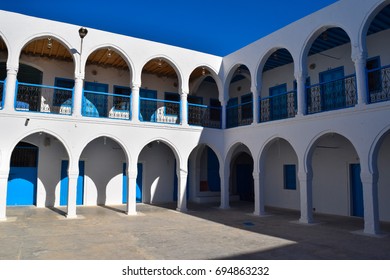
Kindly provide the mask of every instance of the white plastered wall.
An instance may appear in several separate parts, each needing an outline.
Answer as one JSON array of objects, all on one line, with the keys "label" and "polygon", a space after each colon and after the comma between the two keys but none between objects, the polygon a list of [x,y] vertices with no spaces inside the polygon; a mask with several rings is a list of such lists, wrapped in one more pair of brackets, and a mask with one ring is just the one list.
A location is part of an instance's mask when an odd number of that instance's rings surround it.
[{"label": "white plastered wall", "polygon": [[390,196],[390,138],[390,134],[387,134],[381,145],[378,155],[378,170],[379,174],[378,183],[379,212],[379,216],[380,220],[390,222],[390,202],[389,204]]}]

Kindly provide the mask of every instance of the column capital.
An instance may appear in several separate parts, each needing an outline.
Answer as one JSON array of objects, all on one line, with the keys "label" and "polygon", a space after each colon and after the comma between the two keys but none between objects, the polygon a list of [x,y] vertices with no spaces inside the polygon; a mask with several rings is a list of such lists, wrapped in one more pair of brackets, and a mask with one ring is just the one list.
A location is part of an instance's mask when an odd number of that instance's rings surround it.
[{"label": "column capital", "polygon": [[18,71],[18,67],[13,67],[15,66],[8,67],[7,65],[7,75],[17,75]]},{"label": "column capital", "polygon": [[78,79],[78,81],[83,80],[85,79],[85,75],[82,73],[77,73],[76,72],[75,77],[76,82]]},{"label": "column capital", "polygon": [[353,53],[351,57],[352,61],[356,64],[357,63],[364,63],[365,65],[368,55],[369,54],[365,51],[359,51],[354,53]]},{"label": "column capital", "polygon": [[299,80],[306,79],[307,75],[308,75],[307,70],[299,70],[294,72],[294,76],[297,81]]},{"label": "column capital", "polygon": [[140,89],[141,85],[142,84],[134,83],[131,85],[131,88],[134,90]]}]

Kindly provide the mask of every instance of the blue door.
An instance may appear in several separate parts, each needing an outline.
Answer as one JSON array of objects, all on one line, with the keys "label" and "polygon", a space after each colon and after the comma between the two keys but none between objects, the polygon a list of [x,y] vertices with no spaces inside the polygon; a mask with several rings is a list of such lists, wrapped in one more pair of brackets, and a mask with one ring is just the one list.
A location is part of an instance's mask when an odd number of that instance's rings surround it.
[{"label": "blue door", "polygon": [[215,192],[219,192],[220,190],[220,184],[219,166],[219,162],[217,157],[213,150],[211,148],[207,147],[207,178],[209,190]]},{"label": "blue door", "polygon": [[20,143],[15,148],[11,157],[11,164],[7,188],[7,200],[6,204],[10,206],[27,206],[36,204],[37,181],[38,167],[37,169],[38,157],[38,147],[25,143]]},{"label": "blue door", "polygon": [[[63,160],[61,166],[61,174],[60,195],[60,206],[64,206],[68,204],[68,185],[69,181],[68,174],[68,166],[69,162],[67,160]],[[79,161],[79,175],[77,183],[76,205],[83,205],[84,189],[84,174],[85,166],[84,161]]]},{"label": "blue door", "polygon": [[344,74],[344,70],[343,66],[338,68],[333,69],[320,73],[321,93],[321,99],[322,111],[326,111],[335,109],[344,108],[346,104],[345,90],[344,79],[343,80]]},{"label": "blue door", "polygon": [[227,118],[227,128],[236,127],[238,124],[238,98],[236,97],[237,98],[232,98],[228,100],[226,111],[227,110],[226,116]]},{"label": "blue door", "polygon": [[249,164],[237,164],[236,167],[236,181],[237,191],[240,197],[240,200],[253,202],[254,200],[254,192],[253,169],[253,165]]},{"label": "blue door", "polygon": [[[108,109],[107,95],[103,94],[93,93],[84,92],[84,97],[85,97],[84,101],[83,112],[85,116],[99,117],[108,117],[108,112],[107,114]],[[92,82],[85,82],[84,86],[84,90],[103,93],[108,93],[108,84],[104,84]]]},{"label": "blue door", "polygon": [[140,100],[140,120],[143,121],[148,121],[155,122],[156,120],[157,102],[155,101],[157,98],[157,91],[154,90],[140,89],[140,98],[146,98],[146,100]]},{"label": "blue door", "polygon": [[352,216],[363,217],[364,217],[363,193],[363,188],[360,176],[360,164],[351,164],[350,167],[350,171],[351,193],[351,208]]},{"label": "blue door", "polygon": [[270,118],[271,120],[275,120],[287,118],[288,114],[287,105],[287,95],[284,93],[287,93],[287,84],[284,84],[269,88],[269,92],[270,100]]},{"label": "blue door", "polygon": [[[142,202],[142,188],[143,168],[143,164],[138,162],[137,166],[137,170],[138,170],[137,174],[136,183],[136,202],[138,203]],[[122,203],[125,204],[127,203],[128,189],[128,185],[126,171],[126,163],[124,163],[123,166],[123,178],[122,199]]]}]

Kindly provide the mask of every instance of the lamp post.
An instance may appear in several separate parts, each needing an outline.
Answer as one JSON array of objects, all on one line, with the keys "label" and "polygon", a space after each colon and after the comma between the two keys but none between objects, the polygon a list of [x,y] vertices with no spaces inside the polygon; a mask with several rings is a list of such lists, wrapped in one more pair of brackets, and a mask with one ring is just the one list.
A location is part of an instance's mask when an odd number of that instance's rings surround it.
[{"label": "lamp post", "polygon": [[80,64],[79,71],[81,75],[81,58],[82,52],[83,42],[83,38],[87,35],[88,31],[85,27],[81,27],[78,32],[79,32],[79,35],[81,39],[80,54]]}]

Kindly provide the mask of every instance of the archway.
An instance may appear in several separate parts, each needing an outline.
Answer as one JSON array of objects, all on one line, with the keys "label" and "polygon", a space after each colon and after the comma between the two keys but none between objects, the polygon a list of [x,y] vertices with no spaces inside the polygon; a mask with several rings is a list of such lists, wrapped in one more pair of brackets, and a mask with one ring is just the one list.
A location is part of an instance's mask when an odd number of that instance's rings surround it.
[{"label": "archway", "polygon": [[173,65],[173,63],[164,58],[154,58],[145,64],[142,70],[142,87],[140,90],[140,121],[163,123],[178,124],[181,122],[180,101],[180,87],[179,76]]},{"label": "archway", "polygon": [[138,158],[138,164],[142,165],[143,172],[142,185],[142,201],[146,203],[155,204],[171,203],[177,201],[178,182],[177,171],[177,165],[178,163],[174,152],[171,147],[166,144],[161,140],[156,140],[147,144],[142,150]]},{"label": "archway", "polygon": [[300,209],[300,190],[297,178],[298,164],[298,159],[296,153],[290,143],[284,139],[280,138],[276,138],[269,142],[264,151],[262,157],[263,164],[260,163],[261,168],[264,168],[264,171],[259,173],[265,175],[262,179],[264,183],[265,206],[268,206],[282,208],[298,210]]},{"label": "archway", "polygon": [[248,68],[244,65],[239,65],[234,68],[234,72],[229,83],[229,93],[227,105],[226,110],[226,127],[229,128],[245,125],[250,125],[253,121],[253,96],[251,92],[251,76]]},{"label": "archway", "polygon": [[118,205],[123,203],[123,188],[126,183],[126,170],[127,158],[124,150],[120,143],[108,136],[101,136],[88,143],[81,154],[79,161],[79,165],[84,165],[84,192],[83,205]]},{"label": "archway", "polygon": [[131,76],[129,65],[120,53],[114,48],[109,46],[97,49],[88,56],[85,69],[84,95],[82,111],[83,116],[104,118],[125,119],[130,119],[131,95],[131,90],[130,86]]},{"label": "archway", "polygon": [[380,143],[376,154],[377,156],[376,162],[378,174],[378,192],[379,214],[379,220],[382,221],[390,222],[390,206],[388,202],[390,197],[390,184],[389,186],[390,178],[390,174],[389,170],[390,162],[390,130],[382,137],[382,140],[378,143]]},{"label": "archway", "polygon": [[354,216],[363,217],[364,215],[362,184],[360,178],[360,163],[358,155],[354,147],[350,141],[342,135],[335,133],[327,133],[316,140],[311,148],[310,157],[308,160],[313,172],[312,186],[313,194],[313,211],[320,213],[348,216]]},{"label": "archway", "polygon": [[207,144],[199,144],[192,152],[189,158],[189,179],[188,177],[189,187],[187,193],[189,190],[189,196],[190,200],[198,203],[209,202],[220,202],[221,181],[219,172],[220,170],[220,165],[219,160],[215,152]]},{"label": "archway", "polygon": [[306,46],[305,53],[307,55],[308,75],[306,82],[306,87],[307,113],[312,114],[355,106],[357,101],[356,78],[354,72],[354,65],[351,59],[351,48],[350,39],[347,33],[339,27],[323,27],[315,33],[308,46]]},{"label": "archway", "polygon": [[192,73],[190,77],[190,92],[188,96],[188,123],[192,125],[213,128],[221,128],[222,120],[222,113],[221,104],[219,100],[219,93],[217,84],[214,76],[207,67],[197,67]]}]

